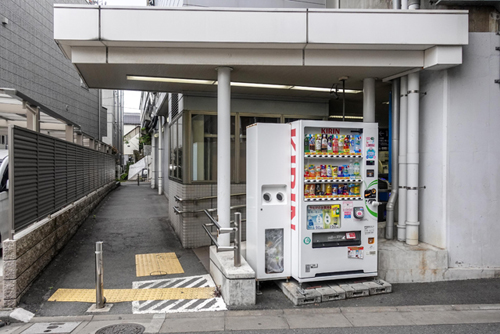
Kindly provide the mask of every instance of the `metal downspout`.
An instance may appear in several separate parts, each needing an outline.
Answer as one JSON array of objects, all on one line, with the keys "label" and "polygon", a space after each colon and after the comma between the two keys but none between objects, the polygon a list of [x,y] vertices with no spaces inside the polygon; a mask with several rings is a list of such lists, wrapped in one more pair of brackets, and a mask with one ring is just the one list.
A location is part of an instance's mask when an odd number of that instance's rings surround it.
[{"label": "metal downspout", "polygon": [[406,224],[407,190],[406,188],[407,184],[406,178],[407,172],[406,156],[407,152],[407,129],[408,125],[407,116],[408,111],[407,104],[407,97],[408,89],[407,82],[408,76],[400,77],[400,141],[399,164],[399,198],[397,234],[397,241],[406,241]]},{"label": "metal downspout", "polygon": [[156,186],[155,182],[156,174],[156,170],[155,166],[156,160],[156,141],[154,137],[154,133],[153,132],[153,137],[151,140],[152,149],[151,150],[151,164],[150,162],[151,170],[151,174],[150,178],[151,182],[151,187],[153,190]]},{"label": "metal downspout", "polygon": [[386,239],[391,240],[394,238],[395,209],[398,197],[399,184],[398,173],[398,167],[399,163],[398,159],[399,153],[399,105],[399,78],[392,81],[392,117],[391,121],[392,123],[391,127],[392,137],[391,164],[391,178],[392,182],[391,189],[391,194],[386,208],[387,214]]},{"label": "metal downspout", "polygon": [[408,74],[408,127],[407,132],[408,136],[407,149],[407,210],[406,233],[406,243],[409,245],[418,245],[419,239],[419,227],[420,223],[418,219],[419,215],[418,211],[419,207],[419,174],[418,176],[419,168],[419,72]]},{"label": "metal downspout", "polygon": [[158,162],[158,194],[162,196],[163,190],[163,178],[162,173],[163,143],[163,127],[162,116],[159,116],[158,120],[159,124],[159,130],[158,128],[159,137],[159,141],[157,158]]}]

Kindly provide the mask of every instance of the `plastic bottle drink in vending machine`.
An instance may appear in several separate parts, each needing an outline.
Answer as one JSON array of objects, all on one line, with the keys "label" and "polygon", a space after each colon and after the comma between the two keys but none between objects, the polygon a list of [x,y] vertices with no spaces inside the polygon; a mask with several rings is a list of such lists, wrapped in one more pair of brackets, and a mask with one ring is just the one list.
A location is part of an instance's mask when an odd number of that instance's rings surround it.
[{"label": "plastic bottle drink in vending machine", "polygon": [[306,166],[304,170],[304,177],[307,178],[309,177],[309,168]]},{"label": "plastic bottle drink in vending machine", "polygon": [[315,153],[315,140],[314,135],[310,134],[308,135],[309,141],[309,151],[311,154]]},{"label": "plastic bottle drink in vending machine", "polygon": [[352,179],[354,179],[354,162],[351,160],[349,163],[349,177]]},{"label": "plastic bottle drink in vending machine", "polygon": [[354,166],[353,170],[354,176],[355,178],[359,178],[360,176],[360,163],[357,161],[354,162]]},{"label": "plastic bottle drink in vending machine", "polygon": [[338,166],[337,175],[338,178],[342,178],[343,176],[343,170],[342,172],[343,167],[342,166]]},{"label": "plastic bottle drink in vending machine", "polygon": [[338,191],[338,187],[337,185],[333,185],[332,188],[332,195],[335,197],[337,197]]},{"label": "plastic bottle drink in vending machine", "polygon": [[359,154],[361,153],[361,135],[355,135],[354,142],[354,153]]},{"label": "plastic bottle drink in vending machine", "polygon": [[310,135],[306,134],[304,140],[304,151],[305,153],[309,153],[310,152],[309,141],[309,136]]},{"label": "plastic bottle drink in vending machine", "polygon": [[342,135],[339,135],[338,146],[338,152],[339,154],[343,154],[344,152],[344,138],[346,138]]},{"label": "plastic bottle drink in vending machine", "polygon": [[321,152],[324,154],[328,153],[327,152],[328,146],[327,135],[325,134],[322,135],[322,139]]},{"label": "plastic bottle drink in vending machine", "polygon": [[346,135],[344,141],[344,154],[350,154],[350,139],[349,135]]},{"label": "plastic bottle drink in vending machine", "polygon": [[328,154],[332,154],[333,153],[332,140],[333,135],[328,135],[327,146],[327,152]]},{"label": "plastic bottle drink in vending machine", "polygon": [[344,185],[340,184],[340,186],[339,184],[337,190],[337,194],[339,197],[343,196],[344,192]]},{"label": "plastic bottle drink in vending machine", "polygon": [[316,178],[320,178],[321,176],[321,165],[315,167],[316,171]]},{"label": "plastic bottle drink in vending machine", "polygon": [[334,154],[338,154],[339,148],[338,136],[337,135],[333,135],[333,139],[332,148]]},{"label": "plastic bottle drink in vending machine", "polygon": [[332,169],[331,165],[328,165],[327,168],[327,177],[330,177],[328,178],[332,177]]},{"label": "plastic bottle drink in vending machine", "polygon": [[349,169],[348,165],[344,165],[342,169],[343,169],[343,175],[341,175],[345,178],[348,178],[349,176]]},{"label": "plastic bottle drink in vending machine", "polygon": [[317,134],[319,135],[314,136],[316,137],[315,142],[315,153],[319,154],[320,152],[321,154],[321,135]]},{"label": "plastic bottle drink in vending machine", "polygon": [[309,189],[310,189],[308,184],[305,184],[304,189],[304,196],[307,197],[309,196]]}]

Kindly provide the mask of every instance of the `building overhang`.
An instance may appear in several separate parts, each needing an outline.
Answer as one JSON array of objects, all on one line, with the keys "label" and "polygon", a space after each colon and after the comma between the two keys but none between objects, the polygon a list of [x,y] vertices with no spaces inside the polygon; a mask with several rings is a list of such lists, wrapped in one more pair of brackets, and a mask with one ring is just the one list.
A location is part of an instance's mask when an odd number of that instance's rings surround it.
[{"label": "building overhang", "polygon": [[[128,80],[126,76],[141,76],[215,80],[217,66],[229,66],[233,68],[231,79],[237,82],[316,87],[330,87],[339,82],[339,77],[348,76],[347,88],[362,89],[362,78],[371,77],[382,79],[395,77],[411,71],[426,69],[442,69],[462,64],[462,46],[468,44],[468,12],[460,10],[420,10],[416,11],[400,10],[253,9],[177,8],[54,5],[54,38],[66,57],[72,61],[89,87],[94,88],[181,92],[215,92],[216,86],[184,83]],[[325,96],[325,92],[278,90],[250,87],[233,87],[233,92],[254,95],[264,94],[315,97]]]}]

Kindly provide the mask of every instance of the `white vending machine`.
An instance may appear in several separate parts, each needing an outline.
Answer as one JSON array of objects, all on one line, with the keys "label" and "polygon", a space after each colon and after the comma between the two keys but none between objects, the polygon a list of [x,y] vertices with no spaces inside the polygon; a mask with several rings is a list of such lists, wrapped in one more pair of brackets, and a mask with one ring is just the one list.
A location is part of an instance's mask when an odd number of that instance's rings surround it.
[{"label": "white vending machine", "polygon": [[247,127],[247,197],[246,260],[255,271],[257,280],[273,280],[290,277],[291,273],[290,190],[290,150],[289,146],[291,129],[290,124],[270,124],[258,123]]},{"label": "white vending machine", "polygon": [[378,125],[374,123],[307,121],[298,121],[291,124],[291,169],[292,173],[291,192],[292,275],[298,282],[303,282],[373,276],[377,276],[377,247],[378,151]]},{"label": "white vending machine", "polygon": [[373,276],[377,276],[377,224],[378,126],[374,123],[362,123],[319,121],[297,121],[289,124],[254,124],[247,129],[247,242],[246,259],[256,273],[257,280],[268,280],[292,277],[301,282]]}]

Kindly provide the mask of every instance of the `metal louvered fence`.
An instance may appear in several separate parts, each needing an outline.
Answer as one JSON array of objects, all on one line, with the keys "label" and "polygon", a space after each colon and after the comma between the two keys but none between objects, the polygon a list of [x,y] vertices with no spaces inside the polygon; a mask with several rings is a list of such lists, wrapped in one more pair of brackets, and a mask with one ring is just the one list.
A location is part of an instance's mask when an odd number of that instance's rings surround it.
[{"label": "metal louvered fence", "polygon": [[115,179],[115,159],[112,155],[16,126],[11,126],[9,130],[9,183],[10,217],[12,229],[17,232],[32,223],[41,219],[90,193]]}]

